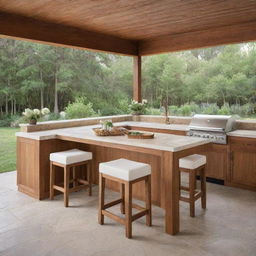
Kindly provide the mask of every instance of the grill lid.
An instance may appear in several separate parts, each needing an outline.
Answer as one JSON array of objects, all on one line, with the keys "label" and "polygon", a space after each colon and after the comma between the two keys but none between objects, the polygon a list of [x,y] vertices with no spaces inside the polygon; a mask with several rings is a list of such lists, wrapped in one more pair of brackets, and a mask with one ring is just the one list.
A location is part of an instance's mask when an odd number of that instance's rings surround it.
[{"label": "grill lid", "polygon": [[198,114],[194,115],[189,126],[189,129],[192,130],[215,131],[220,132],[228,132],[234,129],[234,126],[235,120],[232,116],[226,115],[207,115]]}]

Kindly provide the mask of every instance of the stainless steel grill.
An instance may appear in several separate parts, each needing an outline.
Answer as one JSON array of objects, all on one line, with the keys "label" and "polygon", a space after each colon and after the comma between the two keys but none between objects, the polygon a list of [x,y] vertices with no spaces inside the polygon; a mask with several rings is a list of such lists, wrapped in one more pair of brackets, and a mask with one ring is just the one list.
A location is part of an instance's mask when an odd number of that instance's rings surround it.
[{"label": "stainless steel grill", "polygon": [[191,136],[205,138],[209,139],[211,142],[219,144],[227,144],[227,134],[225,133],[232,131],[234,128],[235,123],[235,119],[231,116],[223,115],[202,115],[196,114],[198,115],[194,115],[189,126],[189,130],[187,133],[188,136]]}]

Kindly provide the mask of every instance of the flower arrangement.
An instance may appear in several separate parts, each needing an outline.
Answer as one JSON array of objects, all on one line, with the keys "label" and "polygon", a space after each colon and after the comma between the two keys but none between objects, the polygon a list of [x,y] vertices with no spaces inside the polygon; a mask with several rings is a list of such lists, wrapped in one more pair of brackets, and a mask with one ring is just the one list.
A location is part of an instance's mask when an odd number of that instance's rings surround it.
[{"label": "flower arrangement", "polygon": [[129,107],[131,114],[138,115],[144,114],[146,110],[147,102],[146,98],[145,100],[144,98],[141,103],[137,101],[133,100],[132,100],[130,105],[129,106]]},{"label": "flower arrangement", "polygon": [[26,108],[24,112],[23,113],[23,114],[29,122],[31,124],[36,124],[38,119],[41,117],[46,115],[50,113],[50,110],[48,108],[44,108],[40,110],[38,109],[34,109],[34,110],[27,108]]}]

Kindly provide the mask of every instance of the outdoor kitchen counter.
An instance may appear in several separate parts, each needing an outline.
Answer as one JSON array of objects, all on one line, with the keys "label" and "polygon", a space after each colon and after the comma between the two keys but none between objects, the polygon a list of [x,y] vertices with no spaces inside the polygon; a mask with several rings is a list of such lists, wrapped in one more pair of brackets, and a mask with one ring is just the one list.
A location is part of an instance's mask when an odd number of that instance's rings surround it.
[{"label": "outdoor kitchen counter", "polygon": [[[127,121],[123,122],[118,122],[114,123],[115,126],[134,127],[146,128],[164,130],[175,131],[179,131],[186,132],[188,129],[188,125],[176,124],[167,124],[148,122],[142,122]],[[80,128],[92,130],[90,129],[95,128],[100,126],[98,125],[90,125],[88,126],[81,126],[69,128],[65,128],[48,130],[35,132],[18,132],[17,131],[16,136],[34,139],[37,140],[43,140],[52,139],[56,137],[57,133],[61,131],[65,131],[73,129],[78,129]]]},{"label": "outdoor kitchen counter", "polygon": [[[209,143],[208,139],[203,139],[194,137],[173,135],[174,134],[155,133],[155,138],[146,140],[136,139],[128,139],[127,136],[96,136],[91,128],[97,127],[99,126],[86,126],[70,128],[51,130],[46,131],[29,133],[21,132],[17,132],[16,135],[17,137],[21,137],[38,140],[42,140],[57,139],[64,136],[66,137],[84,140],[89,140],[98,141],[104,143],[108,143],[123,144],[127,145],[132,146],[162,150],[174,152]],[[155,128],[152,123],[147,126],[143,124],[136,122],[124,122],[120,123],[116,123],[115,125],[119,125],[128,126],[126,125]],[[159,129],[164,126],[166,130],[166,125],[157,124],[157,128]],[[174,125],[175,127],[170,129],[181,129],[180,125]]]},{"label": "outdoor kitchen counter", "polygon": [[184,132],[188,131],[188,125],[178,124],[168,124],[152,122],[140,122],[131,121],[127,122],[123,122],[125,123],[129,126],[133,127],[150,128],[167,130],[176,131],[184,131]]},{"label": "outdoor kitchen counter", "polygon": [[229,136],[241,137],[250,138],[256,138],[256,130],[235,130],[226,134]]},{"label": "outdoor kitchen counter", "polygon": [[[152,203],[164,209],[165,209],[165,231],[173,235],[178,233],[180,229],[179,206],[179,191],[180,183],[179,160],[182,157],[198,153],[198,154],[206,152],[210,144],[208,140],[199,138],[161,133],[155,133],[155,138],[146,140],[134,139],[128,139],[127,136],[120,136],[100,137],[95,135],[92,129],[95,126],[84,126],[29,133],[17,132],[17,182],[19,191],[41,200],[49,197],[49,153],[67,150],[74,148],[92,152],[93,156],[92,169],[92,180],[94,184],[98,184],[98,167],[100,163],[120,158],[126,158],[132,160],[150,164],[152,169]],[[143,200],[145,191],[143,185],[139,184],[134,186],[133,195],[135,198]],[[56,171],[56,182],[63,182],[62,170]],[[118,192],[120,187],[112,183],[106,183],[107,187]],[[122,123],[115,123],[116,126],[129,126],[134,127],[133,123],[126,122]],[[83,170],[78,168],[78,175],[83,175],[79,172]]]}]

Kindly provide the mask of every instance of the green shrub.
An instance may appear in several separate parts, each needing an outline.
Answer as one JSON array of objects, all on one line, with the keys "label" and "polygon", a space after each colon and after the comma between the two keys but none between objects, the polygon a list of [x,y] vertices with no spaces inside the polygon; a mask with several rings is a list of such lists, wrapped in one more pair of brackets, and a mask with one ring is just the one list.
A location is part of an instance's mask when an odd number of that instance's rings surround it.
[{"label": "green shrub", "polygon": [[202,109],[201,111],[201,106],[200,105],[193,102],[190,103],[191,115],[192,115],[196,114],[201,113]]},{"label": "green shrub", "polygon": [[171,105],[170,107],[169,105],[169,115],[174,115],[172,116],[178,115],[179,109],[179,107],[175,105]]},{"label": "green shrub", "polygon": [[118,112],[121,112],[123,114],[128,114],[129,112],[129,103],[128,99],[121,99],[119,100],[118,101]]},{"label": "green shrub", "polygon": [[0,127],[18,127],[19,123],[20,123],[19,120],[21,117],[18,115],[5,115],[7,116],[3,116],[0,120]]},{"label": "green shrub", "polygon": [[100,104],[98,104],[97,109],[98,109],[97,111],[97,115],[100,116],[118,115],[123,114],[123,111],[120,109],[108,103],[103,102]]},{"label": "green shrub", "polygon": [[192,111],[191,110],[191,106],[187,104],[186,104],[184,105],[183,105],[179,108],[178,113],[179,115],[184,116],[190,116]]},{"label": "green shrub", "polygon": [[147,108],[146,111],[146,115],[161,115],[161,110],[156,108]]},{"label": "green shrub", "polygon": [[201,113],[204,114],[218,114],[219,108],[217,104],[215,103],[211,104],[207,104],[203,103],[201,107]]},{"label": "green shrub", "polygon": [[71,103],[70,102],[66,108],[65,107],[66,117],[69,119],[80,118],[84,118],[92,116],[96,116],[96,114],[94,110],[93,111],[92,102],[86,103],[85,104],[86,100],[84,97],[79,97],[77,98],[76,98],[75,102]]},{"label": "green shrub", "polygon": [[230,105],[230,113],[233,114],[241,115],[241,106],[238,104],[232,104],[234,105]]},{"label": "green shrub", "polygon": [[225,103],[227,104],[225,104],[218,110],[218,114],[221,115],[230,115],[231,113],[230,107],[229,104]]},{"label": "green shrub", "polygon": [[255,110],[255,105],[250,103],[246,103],[248,104],[245,104],[241,106],[240,105],[240,110],[239,114],[242,116],[249,116],[254,114],[255,113],[254,108]]},{"label": "green shrub", "polygon": [[52,112],[48,114],[41,118],[40,119],[39,121],[47,121],[56,120],[60,119],[60,114],[58,113],[54,113]]}]

